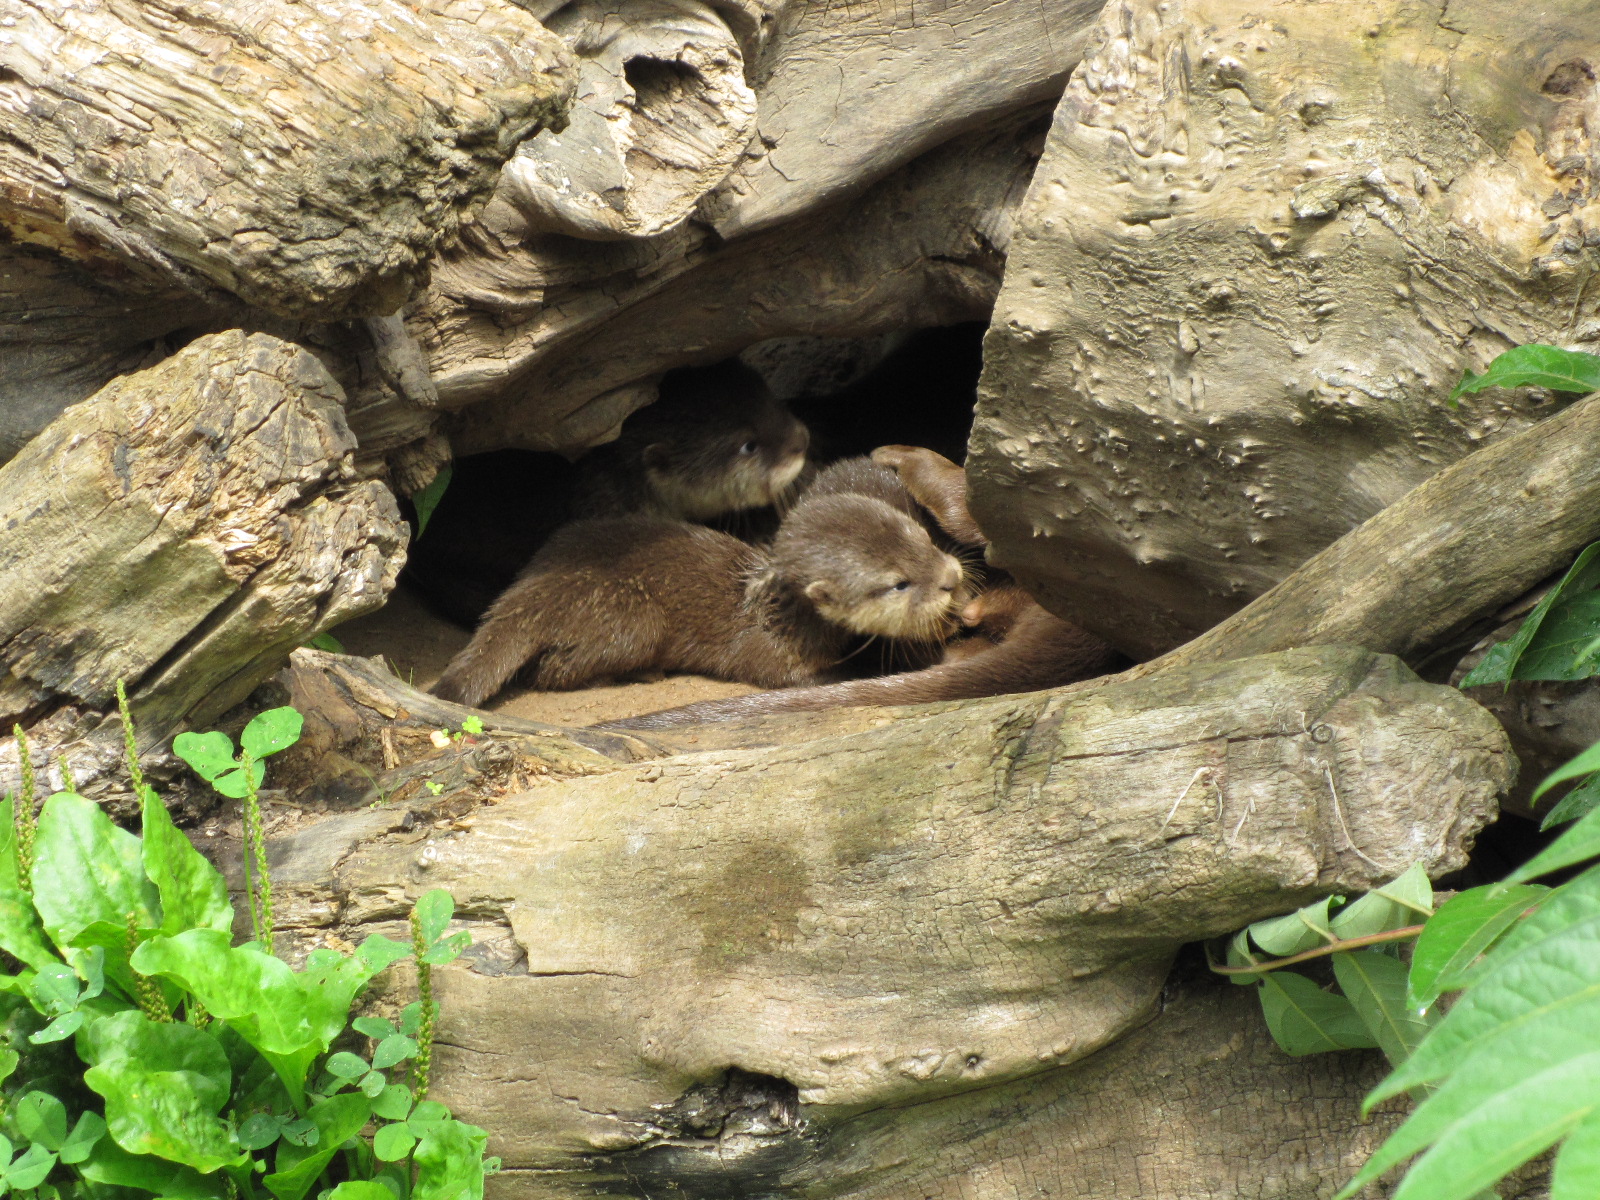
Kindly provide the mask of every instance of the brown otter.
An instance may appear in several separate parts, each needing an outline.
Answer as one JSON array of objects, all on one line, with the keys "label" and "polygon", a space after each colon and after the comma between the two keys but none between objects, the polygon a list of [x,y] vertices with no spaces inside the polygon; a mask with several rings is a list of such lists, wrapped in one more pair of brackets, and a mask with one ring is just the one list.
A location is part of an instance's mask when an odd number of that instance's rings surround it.
[{"label": "brown otter", "polygon": [[[649,729],[725,721],[780,712],[819,711],[838,707],[913,704],[1039,690],[1102,674],[1117,667],[1121,656],[1109,645],[1046,611],[1014,584],[1000,584],[963,607],[962,621],[977,628],[977,636],[948,648],[945,661],[922,670],[698,703],[603,724],[606,729]],[[907,491],[930,510],[948,535],[971,546],[988,544],[967,510],[963,469],[934,452],[917,447],[891,446],[874,451],[873,461],[895,468]]]},{"label": "brown otter", "polygon": [[574,519],[642,512],[699,521],[772,504],[790,494],[806,462],[809,432],[767,388],[760,375],[735,361],[712,367],[669,372],[660,384],[658,401],[628,416],[617,439],[591,451],[573,465],[554,455],[508,450],[462,460],[424,534],[412,544],[404,579],[441,615],[471,629],[555,530]]},{"label": "brown otter", "polygon": [[452,660],[433,692],[469,706],[483,703],[526,665],[525,677],[539,690],[573,689],[605,677],[648,670],[683,670],[773,688],[815,682],[838,664],[853,636],[941,641],[961,596],[961,564],[934,546],[923,527],[879,499],[840,492],[805,497],[786,515],[770,547],[753,547],[719,531],[645,514],[574,522],[553,536],[517,582],[495,602],[468,646]]},{"label": "brown otter", "polygon": [[659,400],[629,416],[616,439],[593,450],[580,460],[569,515],[577,519],[640,512],[698,521],[778,502],[797,479],[805,464],[809,438],[807,430],[769,390],[759,374],[735,359],[685,375],[671,373],[661,381]]}]

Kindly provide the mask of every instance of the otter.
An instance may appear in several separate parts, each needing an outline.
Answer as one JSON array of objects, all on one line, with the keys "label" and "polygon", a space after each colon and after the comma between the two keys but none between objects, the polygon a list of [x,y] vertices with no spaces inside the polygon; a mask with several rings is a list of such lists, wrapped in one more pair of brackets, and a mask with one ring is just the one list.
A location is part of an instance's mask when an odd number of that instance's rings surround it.
[{"label": "otter", "polygon": [[699,522],[772,505],[793,493],[807,460],[810,433],[768,389],[761,375],[735,361],[708,368],[668,372],[661,382],[658,401],[628,416],[615,441],[595,448],[572,465],[555,456],[503,450],[460,465],[423,535],[413,543],[404,578],[437,613],[471,629],[554,531],[570,520],[641,512]]},{"label": "otter", "polygon": [[671,372],[662,380],[657,401],[630,415],[616,439],[589,452],[577,463],[578,475],[569,514],[576,519],[642,512],[702,522],[727,514],[774,504],[783,498],[805,468],[810,433],[769,390],[760,374],[735,359],[690,373]]},{"label": "otter", "polygon": [[495,601],[469,645],[453,659],[433,690],[440,697],[474,707],[492,696],[519,670],[539,690],[567,690],[617,675],[654,670],[690,671],[773,689],[827,680],[855,636],[942,642],[964,597],[961,564],[934,546],[926,531],[905,513],[870,496],[844,492],[804,496],[784,518],[770,546],[755,548],[715,529],[645,514],[578,521],[557,532],[508,591]]},{"label": "otter", "polygon": [[[1107,673],[1126,662],[1111,645],[1048,612],[1015,584],[1002,582],[963,606],[960,619],[975,630],[974,636],[947,646],[945,660],[925,669],[878,677],[779,690],[699,703],[600,724],[599,729],[650,729],[726,721],[783,712],[820,711],[838,707],[916,704],[1040,690]],[[967,509],[963,468],[928,449],[892,445],[873,452],[874,462],[894,469],[907,492],[928,509],[950,538],[978,549],[988,543]]]}]

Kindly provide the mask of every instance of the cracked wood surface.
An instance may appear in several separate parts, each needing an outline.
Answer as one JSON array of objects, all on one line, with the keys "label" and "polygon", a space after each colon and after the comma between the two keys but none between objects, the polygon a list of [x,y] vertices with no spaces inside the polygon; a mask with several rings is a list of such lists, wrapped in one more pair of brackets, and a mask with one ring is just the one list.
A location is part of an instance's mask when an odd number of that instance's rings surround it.
[{"label": "cracked wood surface", "polygon": [[498,0],[435,0],[419,5],[384,0],[0,0],[0,226],[13,238],[110,272],[134,271],[204,293],[219,289],[276,314],[330,319],[394,311],[424,272],[427,256],[492,189],[500,166],[522,138],[557,120],[570,92],[569,61],[558,39],[515,5]]},{"label": "cracked wood surface", "polygon": [[1600,338],[1600,288],[1591,283],[1600,228],[1600,4],[1568,0],[1534,9],[1501,0],[1412,2],[1368,0],[1329,6],[1280,0],[1113,0],[1060,104],[1048,145],[1023,208],[990,334],[970,460],[972,508],[1003,560],[1049,608],[1143,660],[1185,642],[1277,583],[1308,557],[1474,448],[1525,429],[1552,407],[1529,390],[1480,392],[1451,409],[1443,401],[1457,378],[1517,342],[1590,345]]},{"label": "cracked wood surface", "polygon": [[[87,791],[119,754],[120,734],[100,725],[118,679],[126,680],[144,743],[160,743],[185,721],[204,725],[242,699],[306,638],[381,604],[398,573],[406,532],[391,494],[379,482],[357,480],[338,386],[310,352],[266,335],[231,332],[203,337],[154,367],[120,377],[89,399],[68,409],[0,470],[0,511],[11,516],[0,532],[0,723],[20,721],[55,751],[68,751]],[[0,777],[15,772],[15,748],[0,749]]]},{"label": "cracked wood surface", "polygon": [[[1332,892],[1365,889],[1420,860],[1435,874],[1453,869],[1513,772],[1498,725],[1457,691],[1420,682],[1395,660],[1358,650],[1319,648],[1225,664],[1180,668],[1080,695],[1041,693],[901,712],[835,735],[783,741],[783,722],[767,722],[769,742],[756,750],[710,750],[535,784],[443,829],[378,809],[325,819],[277,841],[272,855],[287,924],[310,936],[388,931],[420,890],[445,886],[487,947],[478,969],[445,971],[437,1094],[492,1131],[511,1168],[503,1196],[629,1192],[608,1173],[661,1143],[661,1107],[735,1069],[792,1083],[811,1139],[864,1109],[917,1103],[1034,1077],[1092,1054],[1151,1015],[1176,948]],[[700,1147],[733,1172],[766,1170],[737,1143],[713,1138]]]}]

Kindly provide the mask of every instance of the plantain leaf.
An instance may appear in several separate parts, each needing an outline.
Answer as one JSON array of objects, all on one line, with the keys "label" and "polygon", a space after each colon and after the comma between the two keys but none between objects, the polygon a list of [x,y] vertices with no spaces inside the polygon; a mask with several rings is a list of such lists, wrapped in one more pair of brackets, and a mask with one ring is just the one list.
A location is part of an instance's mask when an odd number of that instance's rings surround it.
[{"label": "plantain leaf", "polygon": [[480,1128],[452,1119],[439,1122],[422,1134],[413,1156],[418,1172],[411,1200],[481,1200],[483,1193],[483,1154],[488,1135]]},{"label": "plantain leaf", "polygon": [[233,923],[233,911],[223,877],[172,822],[170,815],[152,790],[142,798],[142,858],[144,870],[159,892],[162,912],[161,932],[170,935],[191,928],[210,928],[229,933]]},{"label": "plantain leaf", "polygon": [[80,1174],[93,1183],[137,1189],[170,1200],[220,1200],[221,1190],[215,1177],[208,1178],[189,1168],[154,1156],[129,1154],[108,1137],[101,1137],[94,1145],[89,1157],[76,1166]]},{"label": "plantain leaf", "polygon": [[1506,388],[1532,386],[1567,392],[1584,393],[1600,390],[1600,356],[1539,344],[1525,344],[1498,355],[1481,375],[1466,373],[1449,395],[1452,405],[1463,395],[1494,387]]},{"label": "plantain leaf", "polygon": [[317,1134],[314,1142],[306,1146],[287,1144],[280,1148],[276,1162],[277,1171],[261,1181],[277,1200],[300,1200],[317,1181],[333,1157],[347,1140],[359,1133],[371,1116],[371,1101],[358,1093],[343,1093],[311,1105],[307,1115]]},{"label": "plantain leaf", "polygon": [[1540,902],[1550,890],[1536,885],[1487,885],[1460,893],[1443,905],[1427,923],[1415,945],[1409,979],[1410,1001],[1418,1007],[1430,1007],[1440,994],[1464,987],[1475,962],[1521,915]]},{"label": "plantain leaf", "polygon": [[339,1184],[326,1195],[326,1200],[396,1200],[396,1193],[380,1182],[361,1180],[359,1181],[346,1181]]},{"label": "plantain leaf", "polygon": [[1374,1047],[1378,1044],[1347,998],[1320,989],[1310,978],[1290,971],[1279,970],[1262,975],[1262,1009],[1270,1031],[1281,1049],[1294,1056],[1345,1049]]},{"label": "plantain leaf", "polygon": [[85,1083],[105,1099],[106,1123],[112,1138],[131,1154],[150,1154],[206,1172],[242,1163],[246,1158],[228,1126],[218,1116],[230,1093],[231,1072],[226,1055],[212,1034],[181,1023],[151,1021],[140,1012],[126,1011],[98,1019],[88,1027],[86,1056],[92,1065],[84,1074]]},{"label": "plantain leaf", "polygon": [[60,961],[53,947],[45,938],[31,896],[15,888],[0,886],[0,947],[28,966],[37,969],[59,965]]},{"label": "plantain leaf", "polygon": [[59,793],[47,799],[38,822],[32,878],[34,903],[46,931],[58,946],[96,944],[121,949],[130,912],[141,931],[159,928],[159,899],[155,886],[145,877],[139,838],[118,828],[95,803],[75,794]]},{"label": "plantain leaf", "polygon": [[1364,1024],[1392,1064],[1397,1065],[1409,1058],[1429,1030],[1431,1022],[1407,1001],[1407,967],[1396,957],[1375,948],[1331,955],[1336,979]]}]

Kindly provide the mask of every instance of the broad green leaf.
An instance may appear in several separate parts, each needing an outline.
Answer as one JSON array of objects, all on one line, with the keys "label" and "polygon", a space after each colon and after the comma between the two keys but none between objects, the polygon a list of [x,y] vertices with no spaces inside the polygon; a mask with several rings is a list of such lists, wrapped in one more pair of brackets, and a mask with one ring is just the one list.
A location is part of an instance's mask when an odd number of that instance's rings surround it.
[{"label": "broad green leaf", "polygon": [[78,1164],[87,1159],[108,1129],[103,1118],[93,1111],[85,1111],[80,1116],[59,1151],[60,1160],[68,1164]]},{"label": "broad green leaf", "polygon": [[64,953],[69,965],[84,983],[80,1003],[101,995],[104,990],[106,956],[103,948],[99,946],[69,947]]},{"label": "broad green leaf", "polygon": [[138,971],[171,979],[196,996],[212,1016],[227,1021],[245,1040],[263,1052],[284,1055],[315,1046],[319,1052],[327,1047],[322,1040],[328,1017],[318,996],[282,961],[255,949],[230,946],[230,935],[214,929],[193,929],[172,937],[156,936],[140,946],[132,960]]},{"label": "broad green leaf", "polygon": [[464,930],[438,940],[422,957],[420,961],[430,965],[445,965],[457,958],[471,945],[471,933]]},{"label": "broad green leaf", "polygon": [[3,1177],[6,1184],[15,1191],[27,1191],[41,1184],[56,1164],[57,1156],[41,1144],[35,1144],[28,1147],[18,1158],[5,1168]]},{"label": "broad green leaf", "polygon": [[239,1125],[237,1137],[241,1146],[250,1151],[262,1149],[277,1141],[280,1135],[282,1126],[279,1117],[264,1113],[255,1113],[248,1117]]},{"label": "broad green leaf", "polygon": [[129,1154],[110,1138],[102,1137],[94,1146],[88,1158],[76,1166],[78,1170],[89,1182],[111,1186],[132,1188],[171,1200],[220,1200],[224,1195],[222,1179],[214,1175],[208,1178],[189,1168],[154,1156]]},{"label": "broad green leaf", "polygon": [[1599,583],[1592,563],[1588,572],[1589,590],[1567,589],[1550,609],[1514,667],[1514,678],[1527,680],[1574,681],[1587,678],[1600,671],[1600,664],[1595,658],[1596,638],[1600,636],[1600,591],[1593,590]]},{"label": "broad green leaf", "polygon": [[29,1041],[34,1044],[46,1044],[61,1041],[77,1032],[85,1023],[85,1015],[82,1011],[74,1010],[52,1019],[45,1027],[29,1035]]},{"label": "broad green leaf", "polygon": [[428,1130],[421,1138],[413,1155],[418,1174],[411,1200],[481,1200],[483,1192],[483,1153],[487,1140],[485,1130],[454,1120],[447,1120]]},{"label": "broad green leaf", "polygon": [[59,1151],[66,1140],[68,1133],[68,1120],[65,1106],[58,1098],[45,1092],[35,1090],[25,1094],[14,1103],[13,1116],[18,1129],[29,1141],[43,1144],[48,1150]]},{"label": "broad green leaf", "polygon": [[[37,831],[32,879],[34,903],[45,929],[57,945],[86,944],[90,940],[103,945],[114,936],[113,946],[121,945],[130,911],[141,930],[159,928],[159,899],[155,887],[145,876],[139,839],[116,826],[96,803],[74,794],[58,792],[44,804]],[[90,930],[92,939],[82,938]]]},{"label": "broad green leaf", "polygon": [[331,1056],[325,1065],[327,1070],[336,1077],[346,1080],[353,1080],[364,1074],[370,1069],[368,1063],[360,1057],[348,1052],[341,1051]]},{"label": "broad green leaf", "polygon": [[390,1120],[404,1120],[410,1112],[412,1105],[412,1095],[410,1089],[401,1084],[388,1084],[373,1102],[373,1115]]},{"label": "broad green leaf", "polygon": [[345,649],[342,643],[330,632],[324,632],[314,636],[302,644],[306,647],[333,653],[345,653]]},{"label": "broad green leaf", "polygon": [[170,936],[189,928],[204,927],[230,932],[233,924],[233,911],[223,877],[172,822],[170,814],[152,791],[144,797],[142,809],[142,856],[145,873],[159,890],[162,912],[161,932]]},{"label": "broad green leaf", "polygon": [[1549,1200],[1591,1200],[1600,1193],[1600,1117],[1591,1115],[1572,1130],[1562,1144],[1554,1162]]},{"label": "broad green leaf", "polygon": [[1498,355],[1481,375],[1466,373],[1449,395],[1453,404],[1460,396],[1493,387],[1507,388],[1532,386],[1567,392],[1584,393],[1600,390],[1600,356],[1539,344],[1525,344]]},{"label": "broad green leaf", "polygon": [[1368,936],[1421,923],[1432,915],[1432,888],[1425,871],[1419,863],[1414,865],[1394,880],[1363,895],[1333,918],[1332,929],[1341,940]]},{"label": "broad green leaf", "polygon": [[373,1070],[364,1075],[357,1084],[359,1090],[369,1098],[374,1098],[380,1095],[387,1083],[387,1078],[381,1071]]},{"label": "broad green leaf", "polygon": [[339,1184],[327,1194],[326,1200],[396,1200],[396,1193],[381,1183],[364,1180],[360,1181],[347,1181]]},{"label": "broad green leaf", "polygon": [[1482,974],[1462,995],[1417,1051],[1374,1091],[1367,1104],[1449,1074],[1467,1056],[1492,1040],[1515,1031],[1524,1037],[1541,1024],[1569,1027],[1577,1040],[1600,1018],[1600,916],[1591,916],[1517,951],[1506,945],[1494,951]]},{"label": "broad green leaf", "polygon": [[1600,807],[1600,774],[1594,774],[1571,790],[1554,805],[1541,821],[1540,827],[1541,833],[1562,824],[1579,819]]},{"label": "broad green leaf", "polygon": [[1288,1054],[1298,1056],[1342,1049],[1376,1047],[1377,1043],[1349,1001],[1344,997],[1324,991],[1308,978],[1293,972],[1281,970],[1262,975],[1262,1009],[1270,1031],[1280,1047]]},{"label": "broad green leaf", "polygon": [[418,1051],[418,1045],[413,1039],[397,1034],[380,1041],[374,1051],[372,1064],[375,1069],[386,1069],[406,1059],[414,1057]]},{"label": "broad green leaf", "polygon": [[1353,952],[1341,952],[1332,956],[1335,975],[1341,988],[1391,1064],[1397,1065],[1409,1058],[1429,1030],[1431,1022],[1407,1003],[1407,967],[1397,958],[1376,948]]},{"label": "broad green leaf", "polygon": [[1584,1055],[1540,1073],[1500,1093],[1454,1123],[1411,1168],[1394,1194],[1394,1200],[1469,1200],[1514,1168],[1543,1151],[1600,1109],[1600,1053]]},{"label": "broad green leaf", "polygon": [[1529,798],[1535,803],[1551,788],[1567,780],[1590,774],[1600,769],[1600,743],[1596,743],[1545,777],[1535,789]]},{"label": "broad green leaf", "polygon": [[313,1104],[307,1114],[317,1134],[314,1144],[304,1146],[285,1144],[278,1152],[276,1163],[277,1171],[263,1179],[263,1185],[279,1200],[300,1200],[315,1183],[344,1142],[358,1133],[371,1117],[371,1104],[365,1097],[354,1093],[344,1093]]},{"label": "broad green leaf", "polygon": [[[1490,682],[1506,682],[1514,678],[1543,677],[1524,675],[1522,660],[1542,633],[1542,629],[1558,605],[1568,605],[1573,597],[1592,592],[1600,585],[1600,542],[1584,548],[1561,579],[1540,601],[1511,638],[1502,644],[1507,648],[1497,655],[1492,652],[1461,681],[1462,688]],[[1571,635],[1571,624],[1564,617],[1557,633],[1561,636]],[[1490,658],[1495,660],[1497,676],[1490,679]],[[1600,630],[1590,630],[1590,639]],[[1580,678],[1584,675],[1562,677]]]},{"label": "broad green leaf", "polygon": [[53,1017],[72,1010],[76,1008],[81,994],[81,982],[75,971],[65,965],[51,963],[38,969],[28,987],[29,997],[36,1009],[44,1015]]},{"label": "broad green leaf", "polygon": [[105,1098],[106,1120],[111,1137],[124,1149],[135,1154],[151,1154],[207,1172],[242,1162],[244,1157],[229,1128],[218,1116],[228,1099],[232,1076],[226,1056],[213,1035],[181,1023],[153,1022],[138,1011],[128,1011],[99,1019],[87,1028],[88,1058],[93,1065],[83,1075],[88,1086]]},{"label": "broad green leaf", "polygon": [[452,475],[452,466],[446,465],[440,469],[427,486],[411,495],[411,499],[418,520],[417,537],[420,538],[425,531],[431,517],[450,482]]},{"label": "broad green leaf", "polygon": [[312,1147],[318,1144],[320,1133],[315,1123],[305,1118],[286,1122],[281,1129],[285,1142],[294,1147]]},{"label": "broad green leaf", "polygon": [[415,1145],[417,1138],[405,1124],[396,1123],[382,1126],[378,1129],[373,1141],[373,1153],[380,1161],[397,1161],[406,1157]]},{"label": "broad green leaf", "polygon": [[378,1040],[391,1036],[398,1032],[392,1021],[376,1017],[366,1016],[354,1019],[351,1023],[353,1029],[366,1036]]},{"label": "broad green leaf", "polygon": [[1548,873],[1583,862],[1600,855],[1600,810],[1596,810],[1574,823],[1553,843],[1531,860],[1506,877],[1504,883],[1521,883]]},{"label": "broad green leaf", "polygon": [[1444,904],[1427,923],[1414,948],[1409,983],[1411,1002],[1420,1007],[1430,1007],[1440,994],[1463,987],[1474,963],[1521,915],[1549,894],[1549,889],[1534,885],[1487,885],[1460,893]]},{"label": "broad green leaf", "polygon": [[431,889],[416,900],[415,911],[424,944],[431,948],[444,932],[453,915],[454,905],[452,896],[446,889]]},{"label": "broad green leaf", "polygon": [[417,1104],[408,1122],[413,1131],[420,1134],[428,1128],[440,1122],[452,1119],[448,1107],[436,1100],[423,1100]]},{"label": "broad green leaf", "polygon": [[218,776],[238,766],[232,739],[220,730],[203,733],[186,732],[178,734],[173,740],[173,752],[208,782],[214,782]]},{"label": "broad green leaf", "polygon": [[20,1061],[20,1057],[17,1051],[8,1046],[0,1046],[0,1084],[11,1076]]},{"label": "broad green leaf", "polygon": [[16,848],[15,811],[14,798],[11,793],[5,793],[0,799],[0,888],[19,890],[20,886]]},{"label": "broad green leaf", "polygon": [[241,733],[240,741],[244,752],[259,760],[284,750],[299,740],[303,727],[303,717],[294,707],[285,706],[264,711],[251,720]]},{"label": "broad green leaf", "polygon": [[13,887],[0,887],[0,947],[28,966],[38,969],[59,964],[59,959],[50,943],[46,940],[31,899],[27,894]]},{"label": "broad green leaf", "polygon": [[1516,649],[1508,639],[1491,646],[1477,665],[1461,678],[1459,686],[1464,689],[1494,683],[1508,683],[1513,677]]}]

